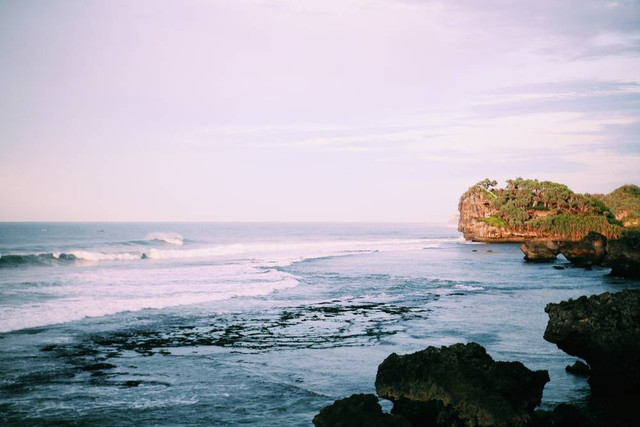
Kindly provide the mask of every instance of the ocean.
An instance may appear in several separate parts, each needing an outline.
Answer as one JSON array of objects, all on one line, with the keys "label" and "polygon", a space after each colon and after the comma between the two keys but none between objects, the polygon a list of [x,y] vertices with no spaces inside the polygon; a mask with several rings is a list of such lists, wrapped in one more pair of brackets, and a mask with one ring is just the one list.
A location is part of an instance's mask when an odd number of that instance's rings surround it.
[{"label": "ocean", "polygon": [[0,223],[0,424],[141,425],[311,425],[312,417],[324,406],[355,393],[373,393],[377,367],[390,353],[410,353],[432,346],[474,341],[484,346],[495,360],[519,360],[531,369],[548,369],[552,381],[545,387],[542,408],[549,409],[561,402],[584,403],[589,391],[586,380],[566,374],[563,367],[576,361],[542,338],[547,321],[545,304],[582,296],[637,287],[638,281],[609,277],[607,269],[579,270],[560,257],[554,264],[527,264],[517,244],[476,244],[465,242],[453,227],[418,224],[150,223]]}]

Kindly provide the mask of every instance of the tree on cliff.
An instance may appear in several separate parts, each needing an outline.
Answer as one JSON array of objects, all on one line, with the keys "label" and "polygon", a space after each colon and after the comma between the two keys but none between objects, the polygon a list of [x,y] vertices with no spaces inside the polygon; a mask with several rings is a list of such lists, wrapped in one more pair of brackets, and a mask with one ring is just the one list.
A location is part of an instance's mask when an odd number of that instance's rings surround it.
[{"label": "tree on cliff", "polygon": [[490,190],[491,188],[496,187],[498,183],[497,182],[496,180],[491,180],[487,178],[483,180],[478,182],[476,185],[486,190]]}]

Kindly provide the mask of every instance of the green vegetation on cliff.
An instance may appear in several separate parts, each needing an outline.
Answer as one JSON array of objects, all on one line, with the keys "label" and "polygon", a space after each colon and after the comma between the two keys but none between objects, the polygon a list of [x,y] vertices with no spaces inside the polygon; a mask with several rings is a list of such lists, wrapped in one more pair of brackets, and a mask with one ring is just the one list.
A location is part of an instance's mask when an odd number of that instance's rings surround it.
[{"label": "green vegetation on cliff", "polygon": [[617,219],[622,222],[625,227],[629,228],[640,229],[640,187],[633,185],[625,185],[604,196],[600,195],[592,196],[602,201],[605,205],[609,207]]},{"label": "green vegetation on cliff", "polygon": [[513,180],[508,180],[505,188],[496,188],[497,183],[488,179],[483,180],[469,189],[463,198],[473,193],[487,195],[485,205],[491,206],[493,214],[477,220],[495,227],[519,230],[533,230],[550,235],[568,239],[578,239],[593,230],[609,237],[617,237],[623,229],[623,225],[619,218],[620,213],[624,213],[625,225],[628,219],[640,223],[640,189],[636,186],[624,186],[606,196],[593,196],[574,193],[565,185],[553,182],[518,178]]}]

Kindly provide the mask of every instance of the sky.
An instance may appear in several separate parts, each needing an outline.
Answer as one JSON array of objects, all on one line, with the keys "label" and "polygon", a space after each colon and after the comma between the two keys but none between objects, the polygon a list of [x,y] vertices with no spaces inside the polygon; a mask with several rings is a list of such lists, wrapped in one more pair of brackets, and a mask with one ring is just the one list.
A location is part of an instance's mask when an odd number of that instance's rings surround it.
[{"label": "sky", "polygon": [[640,184],[640,0],[551,0],[515,1],[501,0],[223,0],[148,1],[0,0],[0,221],[349,221],[444,222],[455,216],[460,195],[480,179],[534,178],[565,183],[577,192],[606,193],[626,183]]}]

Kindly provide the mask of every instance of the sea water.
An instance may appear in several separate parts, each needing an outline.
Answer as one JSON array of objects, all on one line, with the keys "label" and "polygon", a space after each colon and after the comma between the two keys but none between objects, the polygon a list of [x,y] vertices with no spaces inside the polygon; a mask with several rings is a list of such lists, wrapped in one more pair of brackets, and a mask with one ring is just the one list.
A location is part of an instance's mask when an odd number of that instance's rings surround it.
[{"label": "sea water", "polygon": [[476,341],[496,360],[522,361],[530,369],[548,369],[552,380],[545,388],[542,407],[548,409],[563,401],[583,404],[589,390],[585,380],[568,375],[563,368],[576,360],[542,339],[547,320],[544,305],[580,296],[637,287],[639,282],[609,277],[607,269],[579,270],[560,258],[553,264],[526,264],[516,244],[470,244],[452,227],[415,224],[335,224],[1,223],[0,232],[0,422],[20,424],[69,423],[73,424],[166,425],[196,424],[209,425],[310,425],[314,414],[335,400],[356,393],[375,393],[374,381],[378,365],[391,353],[409,353],[431,346]]}]

